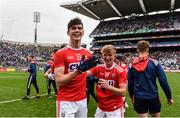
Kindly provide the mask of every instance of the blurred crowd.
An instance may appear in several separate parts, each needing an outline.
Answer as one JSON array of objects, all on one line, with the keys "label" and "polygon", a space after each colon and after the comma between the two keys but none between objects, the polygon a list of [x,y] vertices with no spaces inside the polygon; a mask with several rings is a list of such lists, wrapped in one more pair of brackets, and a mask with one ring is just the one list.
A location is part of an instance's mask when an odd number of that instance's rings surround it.
[{"label": "blurred crowd", "polygon": [[26,57],[29,55],[34,55],[38,61],[47,61],[49,58],[51,53],[55,47],[53,46],[45,46],[30,44],[22,44],[15,42],[10,42],[0,41],[0,67],[23,67],[27,66],[27,62]]},{"label": "blurred crowd", "polygon": [[[105,45],[107,44],[111,44],[117,47],[125,48],[127,47],[136,48],[137,42],[129,41],[117,41],[115,42],[108,42],[101,44],[103,43],[99,44],[101,43],[93,43],[93,46],[90,48],[101,48]],[[149,46],[154,47],[160,47],[167,46],[172,45],[170,46],[176,45],[180,45],[180,44],[179,40],[173,39],[167,39],[165,40],[156,40],[152,41],[154,40],[150,41],[152,40],[149,41],[151,45]]]},{"label": "blurred crowd", "polygon": [[[155,59],[160,62],[160,63],[165,70],[180,70],[180,51],[169,51],[165,52],[159,51],[155,51],[157,52],[151,52],[150,55],[151,58]],[[127,63],[129,64],[132,60],[133,59],[138,56],[134,53],[126,53],[123,55],[125,55]]]},{"label": "blurred crowd", "polygon": [[[26,58],[29,54],[33,54],[39,62],[47,62],[49,59],[50,55],[54,48],[60,48],[56,46],[46,46],[30,44],[24,44],[8,42],[0,42],[0,67],[23,67],[27,66],[27,62]],[[157,52],[151,52],[151,57],[154,58],[159,61],[162,65],[164,69],[169,70],[167,69],[176,70],[180,70],[180,51],[169,51],[165,52],[159,51],[155,51]],[[126,58],[125,59],[127,65],[137,56],[136,53],[132,53],[131,52],[127,53],[120,54],[122,55]],[[96,54],[100,56],[98,53],[94,53]]]},{"label": "blurred crowd", "polygon": [[152,57],[156,58],[162,65],[165,70],[180,70],[180,51],[172,51],[164,52],[156,51],[158,52],[154,52],[152,55]]},{"label": "blurred crowd", "polygon": [[[180,51],[172,51],[170,50],[165,52],[161,51],[150,52],[150,54],[149,54],[152,59],[155,59],[162,65],[163,69],[168,70],[180,70]],[[130,52],[126,53],[118,53],[118,55],[122,55],[120,56],[124,57],[122,61],[124,61],[125,64],[128,65],[137,57],[138,57],[137,53],[133,52]],[[96,52],[95,55],[96,55],[100,58],[101,58],[100,53]]]},{"label": "blurred crowd", "polygon": [[92,33],[91,35],[100,35],[105,34],[122,33],[135,33],[150,32],[162,30],[175,29],[180,28],[180,12],[176,13],[162,14],[155,15],[151,15],[140,17],[134,17],[121,19],[108,21],[102,21]]}]

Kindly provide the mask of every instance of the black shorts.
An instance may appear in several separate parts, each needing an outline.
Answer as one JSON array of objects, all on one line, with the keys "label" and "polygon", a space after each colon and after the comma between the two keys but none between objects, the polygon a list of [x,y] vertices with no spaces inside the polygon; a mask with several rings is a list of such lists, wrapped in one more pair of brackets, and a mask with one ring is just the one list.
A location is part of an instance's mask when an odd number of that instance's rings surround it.
[{"label": "black shorts", "polygon": [[134,98],[134,110],[138,113],[149,113],[147,112],[152,113],[156,113],[160,112],[161,107],[161,103],[160,102],[159,97],[155,97],[157,98],[149,99],[140,99]]}]

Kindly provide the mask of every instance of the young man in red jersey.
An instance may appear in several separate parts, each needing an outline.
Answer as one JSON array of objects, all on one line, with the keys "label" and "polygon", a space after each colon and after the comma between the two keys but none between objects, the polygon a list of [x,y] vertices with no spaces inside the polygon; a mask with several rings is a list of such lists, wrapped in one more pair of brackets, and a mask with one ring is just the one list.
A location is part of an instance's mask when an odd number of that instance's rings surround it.
[{"label": "young man in red jersey", "polygon": [[[128,67],[126,64],[126,60],[124,56],[122,55],[117,55],[116,60],[115,62],[120,66],[126,71],[127,71]],[[125,111],[125,110],[128,106],[127,102],[125,97],[123,97],[124,105],[124,113]]]},{"label": "young man in red jersey", "polygon": [[[59,89],[57,95],[57,104],[56,102],[57,108],[56,106],[57,112],[57,117],[87,117],[87,109],[86,88],[86,73],[81,73],[83,72],[87,70],[88,69],[82,69],[82,68],[86,68],[88,66],[79,67],[84,64],[79,62],[82,60],[82,57],[87,59],[87,58],[91,57],[91,55],[90,51],[86,50],[85,48],[81,47],[81,41],[82,37],[84,34],[84,30],[82,21],[78,18],[73,18],[68,24],[68,28],[67,35],[69,36],[70,40],[69,44],[65,47],[60,50],[58,50],[54,56],[54,65],[55,69],[54,72],[55,76],[55,80]],[[94,62],[92,60],[89,64],[89,65]]]},{"label": "young man in red jersey", "polygon": [[53,53],[50,55],[51,62],[52,63],[48,65],[49,67],[47,68],[49,68],[45,73],[45,77],[47,78],[47,82],[48,96],[46,97],[51,98],[51,82],[52,84],[54,89],[55,95],[56,97],[57,95],[57,89],[55,80],[54,75],[54,55],[57,51],[59,49],[54,49]]},{"label": "young man in red jersey", "polygon": [[128,67],[126,64],[126,60],[124,56],[122,55],[117,55],[116,60],[115,62],[127,71]]},{"label": "young man in red jersey", "polygon": [[124,111],[123,102],[123,98],[121,97],[125,96],[126,91],[126,87],[127,73],[122,67],[115,63],[116,55],[116,50],[114,46],[112,45],[107,45],[103,47],[101,51],[104,64],[99,65],[87,71],[87,75],[89,76],[93,75],[97,77],[99,81],[98,80],[98,85],[96,86],[96,90],[98,102],[98,107],[96,111],[95,116],[96,118],[101,117],[124,117]]}]

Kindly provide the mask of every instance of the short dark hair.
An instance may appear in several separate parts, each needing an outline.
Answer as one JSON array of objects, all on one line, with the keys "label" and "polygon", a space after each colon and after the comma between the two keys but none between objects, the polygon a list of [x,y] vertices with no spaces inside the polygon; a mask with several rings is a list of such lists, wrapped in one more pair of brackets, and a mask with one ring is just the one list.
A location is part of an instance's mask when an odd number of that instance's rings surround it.
[{"label": "short dark hair", "polygon": [[149,42],[144,40],[142,40],[137,43],[137,47],[138,51],[143,53],[147,51],[148,49],[149,51],[149,46],[150,46]]},{"label": "short dark hair", "polygon": [[116,59],[123,61],[125,61],[125,57],[122,55],[120,54],[116,56]]},{"label": "short dark hair", "polygon": [[69,23],[68,24],[67,29],[68,27],[68,32],[70,28],[75,25],[82,25],[83,27],[83,24],[81,20],[81,19],[76,17],[76,18],[71,19]]}]

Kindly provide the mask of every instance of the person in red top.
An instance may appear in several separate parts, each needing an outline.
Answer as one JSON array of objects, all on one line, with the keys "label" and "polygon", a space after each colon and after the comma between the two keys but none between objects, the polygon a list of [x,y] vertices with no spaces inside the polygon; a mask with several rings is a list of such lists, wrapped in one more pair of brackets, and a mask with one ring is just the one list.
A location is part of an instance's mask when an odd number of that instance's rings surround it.
[{"label": "person in red top", "polygon": [[96,90],[98,102],[98,107],[95,114],[95,117],[124,117],[123,106],[123,101],[122,97],[125,96],[126,91],[126,87],[127,73],[124,69],[117,64],[115,63],[116,55],[116,50],[114,46],[112,45],[107,45],[103,47],[101,51],[104,64],[99,65],[87,71],[87,76],[89,76],[93,75],[97,77],[99,79],[98,84],[96,87]]},{"label": "person in red top", "polygon": [[[117,55],[116,60],[115,62],[120,66],[127,72],[128,68],[128,66],[126,64],[126,60],[124,56],[122,55]],[[128,106],[127,102],[125,97],[123,97],[124,104],[123,102],[124,106],[124,113],[125,111],[125,110]]]},{"label": "person in red top", "polygon": [[126,64],[126,60],[124,56],[122,55],[117,55],[116,59],[116,63],[121,66],[121,67],[127,71],[128,67]]},{"label": "person in red top", "polygon": [[53,53],[50,55],[51,62],[48,66],[49,69],[45,72],[45,76],[47,80],[46,79],[47,82],[48,96],[46,97],[51,98],[51,82],[52,84],[54,89],[55,95],[56,97],[57,95],[57,90],[56,83],[54,77],[54,55],[57,51],[59,49],[54,49]]},{"label": "person in red top", "polygon": [[[58,87],[56,107],[57,111],[57,117],[87,117],[87,109],[86,88],[86,73],[81,73],[83,72],[87,70],[88,69],[82,70],[88,66],[82,66],[84,64],[80,62],[83,56],[86,59],[90,57],[91,57],[91,52],[80,46],[81,42],[81,39],[84,34],[83,25],[82,21],[78,18],[73,18],[68,24],[68,29],[67,33],[70,39],[70,40],[69,44],[65,47],[57,51],[55,55],[54,56],[54,64],[55,70],[54,68],[55,80]],[[83,67],[79,67],[79,66],[81,66]]]}]

